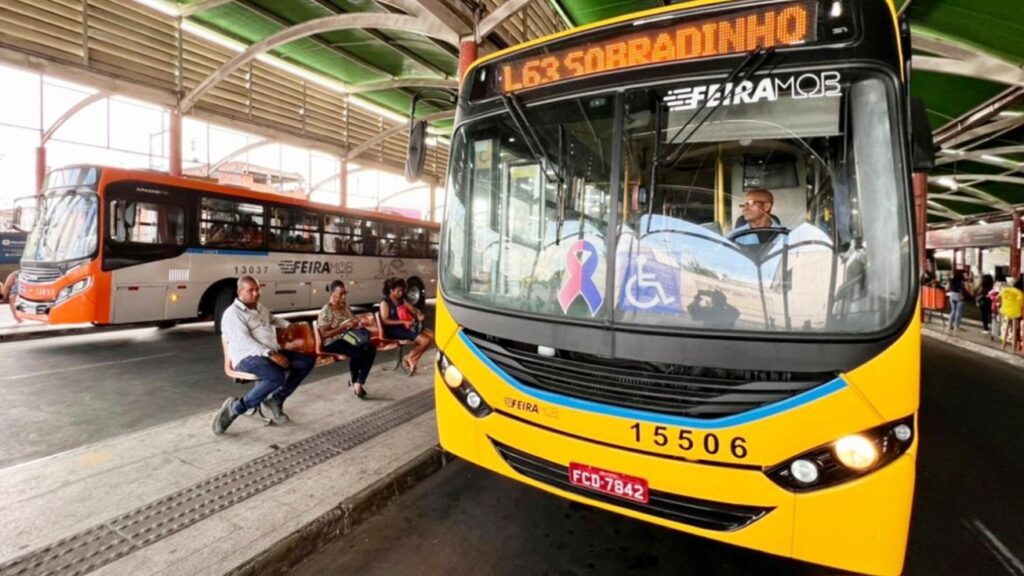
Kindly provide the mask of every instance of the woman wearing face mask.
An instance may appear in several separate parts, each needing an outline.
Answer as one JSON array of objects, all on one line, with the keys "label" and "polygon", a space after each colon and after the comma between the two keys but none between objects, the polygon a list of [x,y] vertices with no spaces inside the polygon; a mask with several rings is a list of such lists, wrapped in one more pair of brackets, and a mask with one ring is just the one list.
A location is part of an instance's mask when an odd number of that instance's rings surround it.
[{"label": "woman wearing face mask", "polygon": [[385,280],[383,291],[385,297],[380,306],[381,321],[383,325],[384,337],[390,339],[414,341],[414,349],[403,358],[403,366],[410,376],[415,374],[418,361],[435,339],[433,333],[428,329],[421,328],[424,316],[416,307],[407,303],[404,298],[406,287],[405,279],[395,277]]},{"label": "woman wearing face mask", "polygon": [[346,302],[347,289],[341,280],[335,280],[329,285],[330,295],[329,302],[321,309],[318,319],[318,325],[323,343],[322,348],[326,352],[349,356],[351,378],[350,383],[356,396],[361,399],[366,396],[365,385],[377,351],[370,343],[368,331],[360,326]]}]

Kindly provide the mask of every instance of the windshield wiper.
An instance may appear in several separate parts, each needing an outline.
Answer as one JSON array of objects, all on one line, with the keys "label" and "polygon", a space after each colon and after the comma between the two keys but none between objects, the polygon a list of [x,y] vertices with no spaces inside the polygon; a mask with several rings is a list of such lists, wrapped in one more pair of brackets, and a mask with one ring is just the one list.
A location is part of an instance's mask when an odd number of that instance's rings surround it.
[{"label": "windshield wiper", "polygon": [[546,177],[561,184],[560,174],[556,174],[553,178],[548,172],[548,168],[553,164],[548,157],[539,138],[526,117],[525,112],[518,98],[513,94],[508,94],[503,97],[504,104],[517,130],[529,149],[532,157],[541,164]]},{"label": "windshield wiper", "polygon": [[564,223],[565,211],[563,197],[564,197],[565,175],[565,127],[561,123],[558,130],[558,159],[557,172],[556,195],[556,215],[555,246],[560,245],[562,228]]},{"label": "windshield wiper", "polygon": [[[666,143],[670,144],[684,132],[689,124],[695,120],[699,115],[707,110],[705,115],[679,143],[673,152],[666,157],[657,157],[655,166],[671,166],[683,155],[686,144],[700,129],[709,118],[727,101],[732,98],[736,88],[749,80],[769,59],[774,52],[774,48],[767,48],[759,47],[747,55],[742,62],[733,69],[719,88],[718,92],[727,91],[719,97],[717,103],[709,109],[708,105],[713,95],[709,94],[694,113],[681,125],[679,129]],[[736,78],[743,71],[743,78],[737,82]],[[754,64],[747,68],[757,57],[761,58]]]}]

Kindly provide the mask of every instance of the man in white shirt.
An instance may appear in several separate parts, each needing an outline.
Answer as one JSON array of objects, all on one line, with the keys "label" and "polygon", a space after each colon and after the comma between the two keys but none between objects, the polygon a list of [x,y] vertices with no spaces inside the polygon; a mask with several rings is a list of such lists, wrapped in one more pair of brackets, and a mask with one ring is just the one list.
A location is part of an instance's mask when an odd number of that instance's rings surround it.
[{"label": "man in white shirt", "polygon": [[250,276],[244,276],[238,279],[237,298],[225,312],[221,320],[222,337],[227,343],[231,361],[235,370],[257,375],[260,379],[243,398],[227,398],[215,416],[212,425],[214,434],[222,434],[240,414],[261,404],[270,412],[271,418],[275,423],[286,423],[289,419],[283,411],[283,403],[295,390],[314,367],[315,359],[309,355],[280,349],[275,328],[286,328],[290,325],[286,320],[274,317],[268,309],[259,304],[260,293],[258,281]]}]

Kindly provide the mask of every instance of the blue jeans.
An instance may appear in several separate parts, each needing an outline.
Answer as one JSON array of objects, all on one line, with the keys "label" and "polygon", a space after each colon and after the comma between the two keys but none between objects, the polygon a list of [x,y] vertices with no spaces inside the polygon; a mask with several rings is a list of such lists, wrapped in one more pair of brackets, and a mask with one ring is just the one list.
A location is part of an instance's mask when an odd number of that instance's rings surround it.
[{"label": "blue jeans", "polygon": [[951,308],[949,328],[959,328],[961,321],[963,312],[964,304],[960,294],[955,292],[947,293]]},{"label": "blue jeans", "polygon": [[272,393],[282,404],[297,388],[314,367],[315,359],[311,356],[291,351],[281,350],[280,352],[290,361],[288,370],[282,368],[266,357],[252,356],[244,358],[235,366],[236,370],[253,374],[259,377],[259,380],[245,396],[236,400],[232,407],[232,411],[236,414],[240,414],[257,406]]}]

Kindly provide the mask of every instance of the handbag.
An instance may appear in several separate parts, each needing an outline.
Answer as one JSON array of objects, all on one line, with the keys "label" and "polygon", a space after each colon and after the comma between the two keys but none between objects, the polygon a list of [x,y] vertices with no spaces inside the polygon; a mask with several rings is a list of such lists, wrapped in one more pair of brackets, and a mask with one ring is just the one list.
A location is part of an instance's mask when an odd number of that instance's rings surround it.
[{"label": "handbag", "polygon": [[342,334],[341,339],[347,343],[355,347],[361,347],[366,345],[370,339],[370,332],[364,328],[354,328],[349,330],[348,330]]}]

